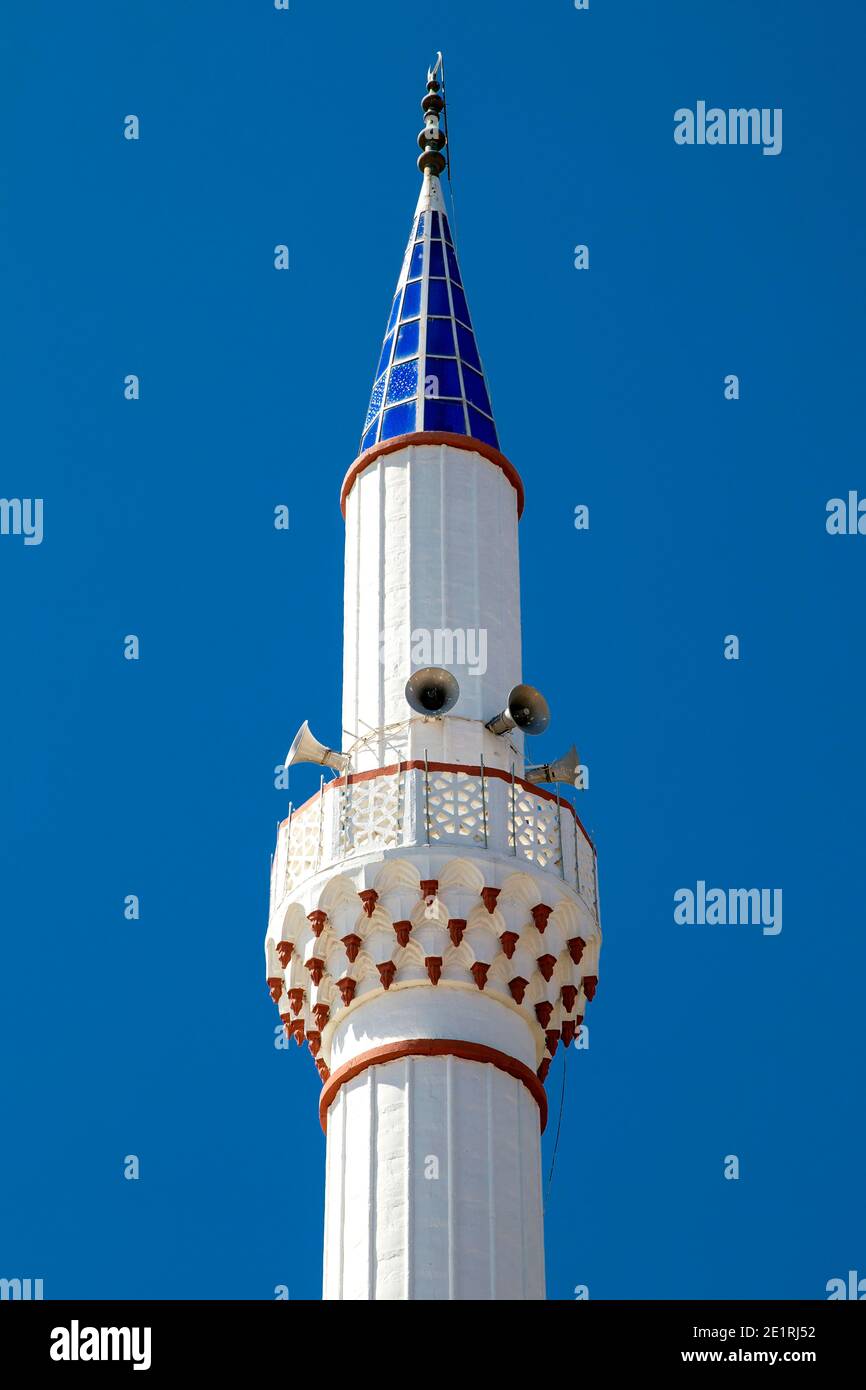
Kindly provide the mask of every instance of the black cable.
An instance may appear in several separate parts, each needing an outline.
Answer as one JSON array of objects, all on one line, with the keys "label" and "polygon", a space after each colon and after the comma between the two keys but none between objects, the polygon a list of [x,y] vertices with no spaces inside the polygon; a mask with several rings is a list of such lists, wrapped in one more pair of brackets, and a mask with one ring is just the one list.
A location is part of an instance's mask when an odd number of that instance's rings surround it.
[{"label": "black cable", "polygon": [[544,1210],[546,1211],[549,1199],[560,1136],[565,1097],[568,1049],[566,1049],[562,1072],[562,1082],[559,1111],[554,1147],[548,1177],[547,1188],[544,1201]]}]

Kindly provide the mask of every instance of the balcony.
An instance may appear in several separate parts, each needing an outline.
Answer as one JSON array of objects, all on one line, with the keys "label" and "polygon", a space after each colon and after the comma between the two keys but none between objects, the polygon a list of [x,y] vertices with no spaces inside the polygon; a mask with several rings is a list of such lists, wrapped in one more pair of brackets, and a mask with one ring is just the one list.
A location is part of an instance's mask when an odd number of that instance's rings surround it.
[{"label": "balcony", "polygon": [[403,848],[450,845],[465,852],[484,851],[511,857],[556,875],[577,892],[597,919],[598,911],[595,849],[568,800],[501,771],[420,761],[397,764],[370,772],[342,776],[324,784],[322,790],[281,824],[271,874],[271,907],[295,891],[308,877],[355,858]]}]

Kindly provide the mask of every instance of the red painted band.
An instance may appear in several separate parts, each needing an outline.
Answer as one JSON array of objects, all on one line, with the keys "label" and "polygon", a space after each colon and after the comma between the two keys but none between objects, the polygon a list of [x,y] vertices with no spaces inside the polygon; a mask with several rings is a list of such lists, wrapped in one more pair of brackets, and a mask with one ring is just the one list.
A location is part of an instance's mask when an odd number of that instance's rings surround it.
[{"label": "red painted band", "polygon": [[509,1055],[485,1045],[460,1040],[420,1038],[389,1043],[362,1053],[333,1072],[322,1090],[319,1105],[319,1117],[323,1131],[327,1134],[327,1112],[342,1085],[370,1067],[414,1056],[423,1057],[453,1056],[463,1060],[493,1065],[521,1082],[530,1092],[538,1105],[540,1114],[540,1132],[544,1131],[547,1120],[547,1099],[544,1087],[537,1075],[524,1064]]},{"label": "red painted band", "polygon": [[445,445],[475,453],[486,459],[501,470],[514,488],[517,495],[517,513],[519,519],[524,507],[524,490],[521,478],[513,465],[499,450],[483,442],[468,436],[447,432],[424,431],[406,434],[382,441],[366,450],[357,458],[348,471],[342,485],[340,501],[341,511],[345,519],[346,500],[358,476],[377,459],[393,452],[410,446]]}]

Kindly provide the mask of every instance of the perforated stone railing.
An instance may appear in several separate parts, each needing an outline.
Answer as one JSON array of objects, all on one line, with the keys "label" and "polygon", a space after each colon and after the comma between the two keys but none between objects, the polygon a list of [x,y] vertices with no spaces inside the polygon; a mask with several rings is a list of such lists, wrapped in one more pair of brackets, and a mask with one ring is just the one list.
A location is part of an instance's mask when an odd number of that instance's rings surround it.
[{"label": "perforated stone railing", "polygon": [[598,914],[595,850],[568,800],[497,770],[413,761],[324,783],[321,791],[281,824],[271,878],[271,905],[291,893],[309,877],[341,862],[383,850],[431,845],[448,845],[484,849],[520,860],[557,875],[578,892],[597,918]]}]

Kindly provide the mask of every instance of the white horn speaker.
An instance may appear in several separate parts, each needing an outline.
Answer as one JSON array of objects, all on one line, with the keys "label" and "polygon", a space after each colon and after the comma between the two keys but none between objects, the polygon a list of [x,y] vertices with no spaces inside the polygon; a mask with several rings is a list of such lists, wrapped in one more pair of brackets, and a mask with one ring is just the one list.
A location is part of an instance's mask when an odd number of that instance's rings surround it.
[{"label": "white horn speaker", "polygon": [[550,721],[550,712],[547,702],[538,690],[526,684],[519,684],[510,691],[506,708],[493,719],[487,722],[486,727],[496,734],[504,734],[515,728],[528,735],[536,735],[545,731]]},{"label": "white horn speaker", "polygon": [[311,763],[327,766],[344,772],[350,763],[348,755],[336,752],[320,742],[312,735],[307,721],[305,720],[294,739],[285,759],[285,766],[289,767],[299,763]]},{"label": "white horn speaker", "polygon": [[460,692],[459,683],[451,673],[443,668],[430,667],[417,670],[407,682],[405,689],[405,698],[412,708],[422,714],[430,716],[439,716],[448,712],[458,701]]},{"label": "white horn speaker", "polygon": [[574,745],[567,753],[554,762],[530,767],[523,774],[524,780],[534,783],[547,783],[560,782],[576,785],[578,777],[579,765],[579,756]]}]

